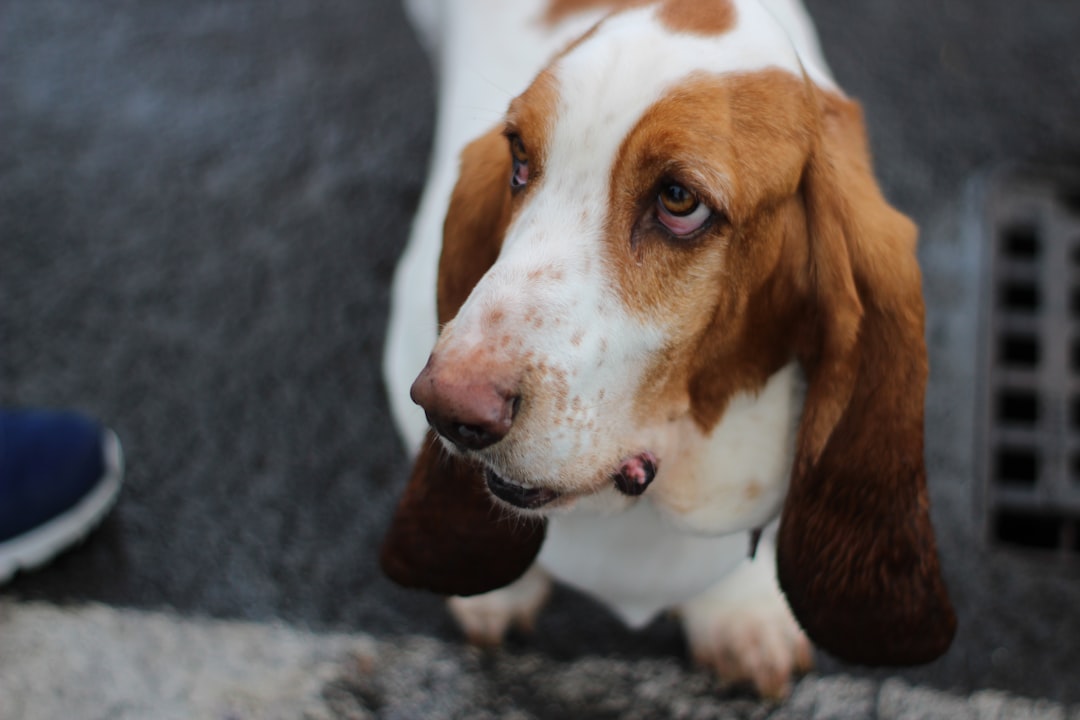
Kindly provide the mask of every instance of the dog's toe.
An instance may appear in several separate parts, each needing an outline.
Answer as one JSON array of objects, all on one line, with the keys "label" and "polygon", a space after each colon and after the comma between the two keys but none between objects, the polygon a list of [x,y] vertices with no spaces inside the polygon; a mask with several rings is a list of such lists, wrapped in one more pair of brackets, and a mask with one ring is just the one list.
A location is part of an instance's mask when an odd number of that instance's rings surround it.
[{"label": "dog's toe", "polygon": [[766,614],[748,612],[715,616],[689,638],[692,654],[697,663],[713,670],[724,684],[750,684],[764,699],[781,700],[791,694],[792,678],[812,668],[812,652],[808,638],[796,627],[786,627],[786,623]]}]

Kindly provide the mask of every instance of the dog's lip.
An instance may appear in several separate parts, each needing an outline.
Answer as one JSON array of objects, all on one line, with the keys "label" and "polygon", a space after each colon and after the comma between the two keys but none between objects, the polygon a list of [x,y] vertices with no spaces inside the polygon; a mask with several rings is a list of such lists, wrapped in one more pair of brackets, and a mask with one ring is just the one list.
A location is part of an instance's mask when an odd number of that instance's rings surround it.
[{"label": "dog's lip", "polygon": [[[537,509],[564,497],[573,497],[578,494],[565,495],[549,488],[540,488],[528,487],[509,481],[487,466],[485,472],[486,483],[493,496],[515,507],[526,509]],[[644,451],[632,456],[629,456],[622,461],[618,469],[609,476],[616,489],[625,496],[633,497],[643,494],[655,478],[659,464],[657,456],[649,451]]]},{"label": "dog's lip", "polygon": [[545,488],[529,488],[506,480],[488,468],[485,472],[486,483],[492,494],[497,498],[513,506],[524,509],[535,509],[546,505],[559,497],[559,493],[553,490]]}]

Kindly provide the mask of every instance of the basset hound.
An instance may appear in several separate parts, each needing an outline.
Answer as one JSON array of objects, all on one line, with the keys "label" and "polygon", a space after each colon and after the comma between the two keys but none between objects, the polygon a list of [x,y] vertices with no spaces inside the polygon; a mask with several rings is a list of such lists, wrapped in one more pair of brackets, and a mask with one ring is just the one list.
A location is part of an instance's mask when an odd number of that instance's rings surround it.
[{"label": "basset hound", "polygon": [[847,661],[871,665],[918,664],[939,657],[951,644],[956,621],[940,572],[928,507],[923,455],[923,410],[927,365],[915,226],[885,201],[873,176],[860,107],[839,90],[822,56],[811,21],[797,0],[412,0],[406,5],[437,65],[439,112],[430,176],[409,242],[395,276],[384,370],[395,420],[416,464],[380,551],[383,570],[398,583],[450,595],[450,610],[473,642],[497,643],[511,624],[530,625],[555,578],[601,601],[630,626],[640,627],[666,609],[681,617],[693,656],[730,681],[750,681],[764,695],[784,696],[794,674],[811,666],[811,643]]}]

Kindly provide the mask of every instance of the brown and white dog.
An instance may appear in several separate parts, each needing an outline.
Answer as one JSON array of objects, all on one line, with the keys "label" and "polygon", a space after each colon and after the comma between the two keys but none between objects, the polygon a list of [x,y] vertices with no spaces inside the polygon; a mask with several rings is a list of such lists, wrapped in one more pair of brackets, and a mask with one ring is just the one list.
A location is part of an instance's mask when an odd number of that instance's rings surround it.
[{"label": "brown and white dog", "polygon": [[396,278],[384,369],[396,422],[417,463],[382,549],[382,566],[396,582],[451,595],[450,608],[472,641],[495,644],[512,623],[531,624],[554,577],[602,601],[631,626],[641,626],[666,608],[679,613],[694,657],[730,681],[749,680],[765,695],[785,695],[793,673],[809,667],[812,642],[845,660],[869,664],[914,664],[937,658],[950,644],[956,623],[940,573],[928,506],[923,459],[923,405],[927,368],[915,226],[884,200],[873,177],[860,109],[838,89],[821,55],[811,22],[797,0],[514,0],[413,0],[407,6],[434,58],[439,76],[439,116],[430,178]]}]

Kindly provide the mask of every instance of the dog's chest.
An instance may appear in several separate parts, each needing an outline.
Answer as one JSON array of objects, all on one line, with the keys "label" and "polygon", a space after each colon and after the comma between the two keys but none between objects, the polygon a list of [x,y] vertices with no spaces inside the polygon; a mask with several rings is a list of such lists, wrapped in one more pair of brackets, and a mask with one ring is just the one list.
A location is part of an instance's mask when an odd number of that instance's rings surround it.
[{"label": "dog's chest", "polygon": [[748,553],[748,535],[741,533],[718,536],[706,536],[677,531],[661,517],[653,505],[644,499],[626,512],[610,515],[596,515],[584,512],[575,512],[549,519],[547,537],[537,561],[556,579],[600,601],[632,628],[644,627],[658,612],[686,601],[709,588],[734,569]]},{"label": "dog's chest", "polygon": [[708,438],[690,439],[665,456],[656,480],[634,506],[622,512],[600,509],[602,498],[549,519],[547,536],[539,558],[540,564],[559,580],[601,601],[632,627],[641,627],[663,609],[683,603],[717,583],[737,566],[749,551],[751,531],[764,527],[778,515],[787,490],[795,433],[802,405],[803,381],[794,363],[775,374],[760,393],[735,397],[720,423]]}]

